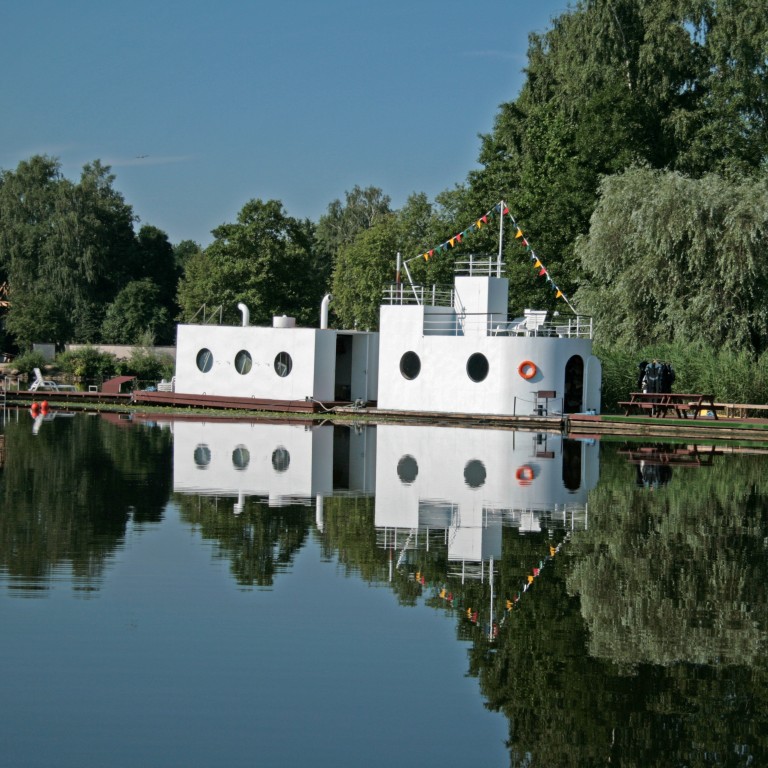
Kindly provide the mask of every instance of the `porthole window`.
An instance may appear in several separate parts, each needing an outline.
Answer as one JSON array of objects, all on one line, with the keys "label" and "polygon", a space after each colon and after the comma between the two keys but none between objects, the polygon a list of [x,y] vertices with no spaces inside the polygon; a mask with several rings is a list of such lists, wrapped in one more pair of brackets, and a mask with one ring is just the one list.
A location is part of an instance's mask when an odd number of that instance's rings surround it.
[{"label": "porthole window", "polygon": [[239,445],[233,450],[232,458],[233,466],[238,470],[245,470],[249,463],[250,459],[250,454],[247,448],[243,445]]},{"label": "porthole window", "polygon": [[418,474],[418,465],[416,459],[410,455],[404,455],[399,461],[397,467],[397,473],[400,480],[404,485],[411,485],[415,480]]},{"label": "porthole window", "polygon": [[213,354],[208,348],[202,348],[197,354],[196,361],[197,367],[201,372],[206,373],[211,370],[213,363]]},{"label": "porthole window", "polygon": [[483,462],[476,459],[468,461],[464,470],[464,478],[466,485],[470,488],[480,488],[485,484],[486,478],[486,469]]},{"label": "porthole window", "polygon": [[206,469],[210,463],[211,459],[211,452],[209,447],[205,444],[200,444],[195,448],[194,455],[194,460],[195,464],[198,469]]},{"label": "porthole window", "polygon": [[275,357],[274,364],[274,369],[278,376],[283,377],[287,377],[290,373],[292,369],[292,360],[290,355],[286,352],[281,352]]},{"label": "porthole window", "polygon": [[487,358],[481,353],[475,353],[469,357],[466,368],[469,378],[475,382],[481,382],[487,377],[489,370],[489,364]]},{"label": "porthole window", "polygon": [[240,350],[235,357],[235,367],[237,372],[242,375],[249,373],[252,367],[252,358],[249,352],[245,350]]},{"label": "porthole window", "polygon": [[421,362],[419,357],[414,351],[409,351],[404,353],[400,361],[400,371],[403,377],[409,380],[413,380],[419,375],[421,367]]},{"label": "porthole window", "polygon": [[289,468],[290,462],[290,455],[288,450],[283,447],[279,447],[273,451],[272,458],[272,465],[274,470],[279,473],[285,472]]}]

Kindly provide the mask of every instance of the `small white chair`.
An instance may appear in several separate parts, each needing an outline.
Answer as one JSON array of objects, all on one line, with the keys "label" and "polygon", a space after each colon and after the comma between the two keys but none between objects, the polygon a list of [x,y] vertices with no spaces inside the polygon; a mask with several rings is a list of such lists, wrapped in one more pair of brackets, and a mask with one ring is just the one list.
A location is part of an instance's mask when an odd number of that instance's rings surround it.
[{"label": "small white chair", "polygon": [[58,385],[53,381],[44,379],[41,371],[38,367],[33,369],[35,379],[29,387],[29,391],[49,390],[56,391],[58,390]]}]

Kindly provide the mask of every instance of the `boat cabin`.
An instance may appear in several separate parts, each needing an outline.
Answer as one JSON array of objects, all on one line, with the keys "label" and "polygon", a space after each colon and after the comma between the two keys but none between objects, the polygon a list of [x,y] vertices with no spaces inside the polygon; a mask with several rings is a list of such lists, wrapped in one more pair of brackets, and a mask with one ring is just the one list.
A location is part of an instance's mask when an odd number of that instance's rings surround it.
[{"label": "boat cabin", "polygon": [[379,409],[447,413],[524,415],[600,411],[601,364],[592,353],[592,318],[529,310],[521,317],[508,319],[508,279],[497,276],[501,271],[495,259],[473,259],[459,264],[453,287],[443,290],[399,282],[388,289],[381,309],[378,405]]}]

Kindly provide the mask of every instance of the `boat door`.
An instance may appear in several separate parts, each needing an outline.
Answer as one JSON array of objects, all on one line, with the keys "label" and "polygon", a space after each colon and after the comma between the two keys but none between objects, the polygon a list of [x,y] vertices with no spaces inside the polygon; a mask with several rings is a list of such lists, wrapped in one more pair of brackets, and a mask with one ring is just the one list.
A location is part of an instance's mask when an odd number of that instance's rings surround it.
[{"label": "boat door", "polygon": [[352,397],[352,379],[353,337],[349,335],[337,334],[336,341],[335,378],[334,389],[334,400],[339,401],[351,401]]},{"label": "boat door", "polygon": [[563,407],[564,413],[577,413],[583,411],[584,375],[584,363],[583,358],[579,355],[574,355],[567,362],[565,368],[564,396]]}]

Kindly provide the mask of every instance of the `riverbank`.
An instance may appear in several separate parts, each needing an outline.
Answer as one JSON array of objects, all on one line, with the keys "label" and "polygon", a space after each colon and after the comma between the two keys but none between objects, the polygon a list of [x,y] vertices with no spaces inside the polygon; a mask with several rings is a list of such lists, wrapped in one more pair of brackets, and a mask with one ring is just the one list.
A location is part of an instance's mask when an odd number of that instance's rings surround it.
[{"label": "riverbank", "polygon": [[129,393],[75,392],[12,392],[5,393],[7,406],[25,408],[36,402],[47,401],[49,410],[129,412],[154,416],[161,414],[177,419],[207,419],[238,421],[290,420],[313,421],[332,420],[460,426],[563,433],[574,438],[597,438],[610,436],[630,438],[651,438],[768,443],[768,419],[738,417],[704,418],[665,418],[611,414],[495,415],[471,415],[459,413],[438,413],[389,410],[345,404],[311,409],[305,406],[299,410],[282,408],[276,403],[268,410],[253,406],[251,401],[244,399],[227,407],[204,407],[203,403],[136,402]]}]

